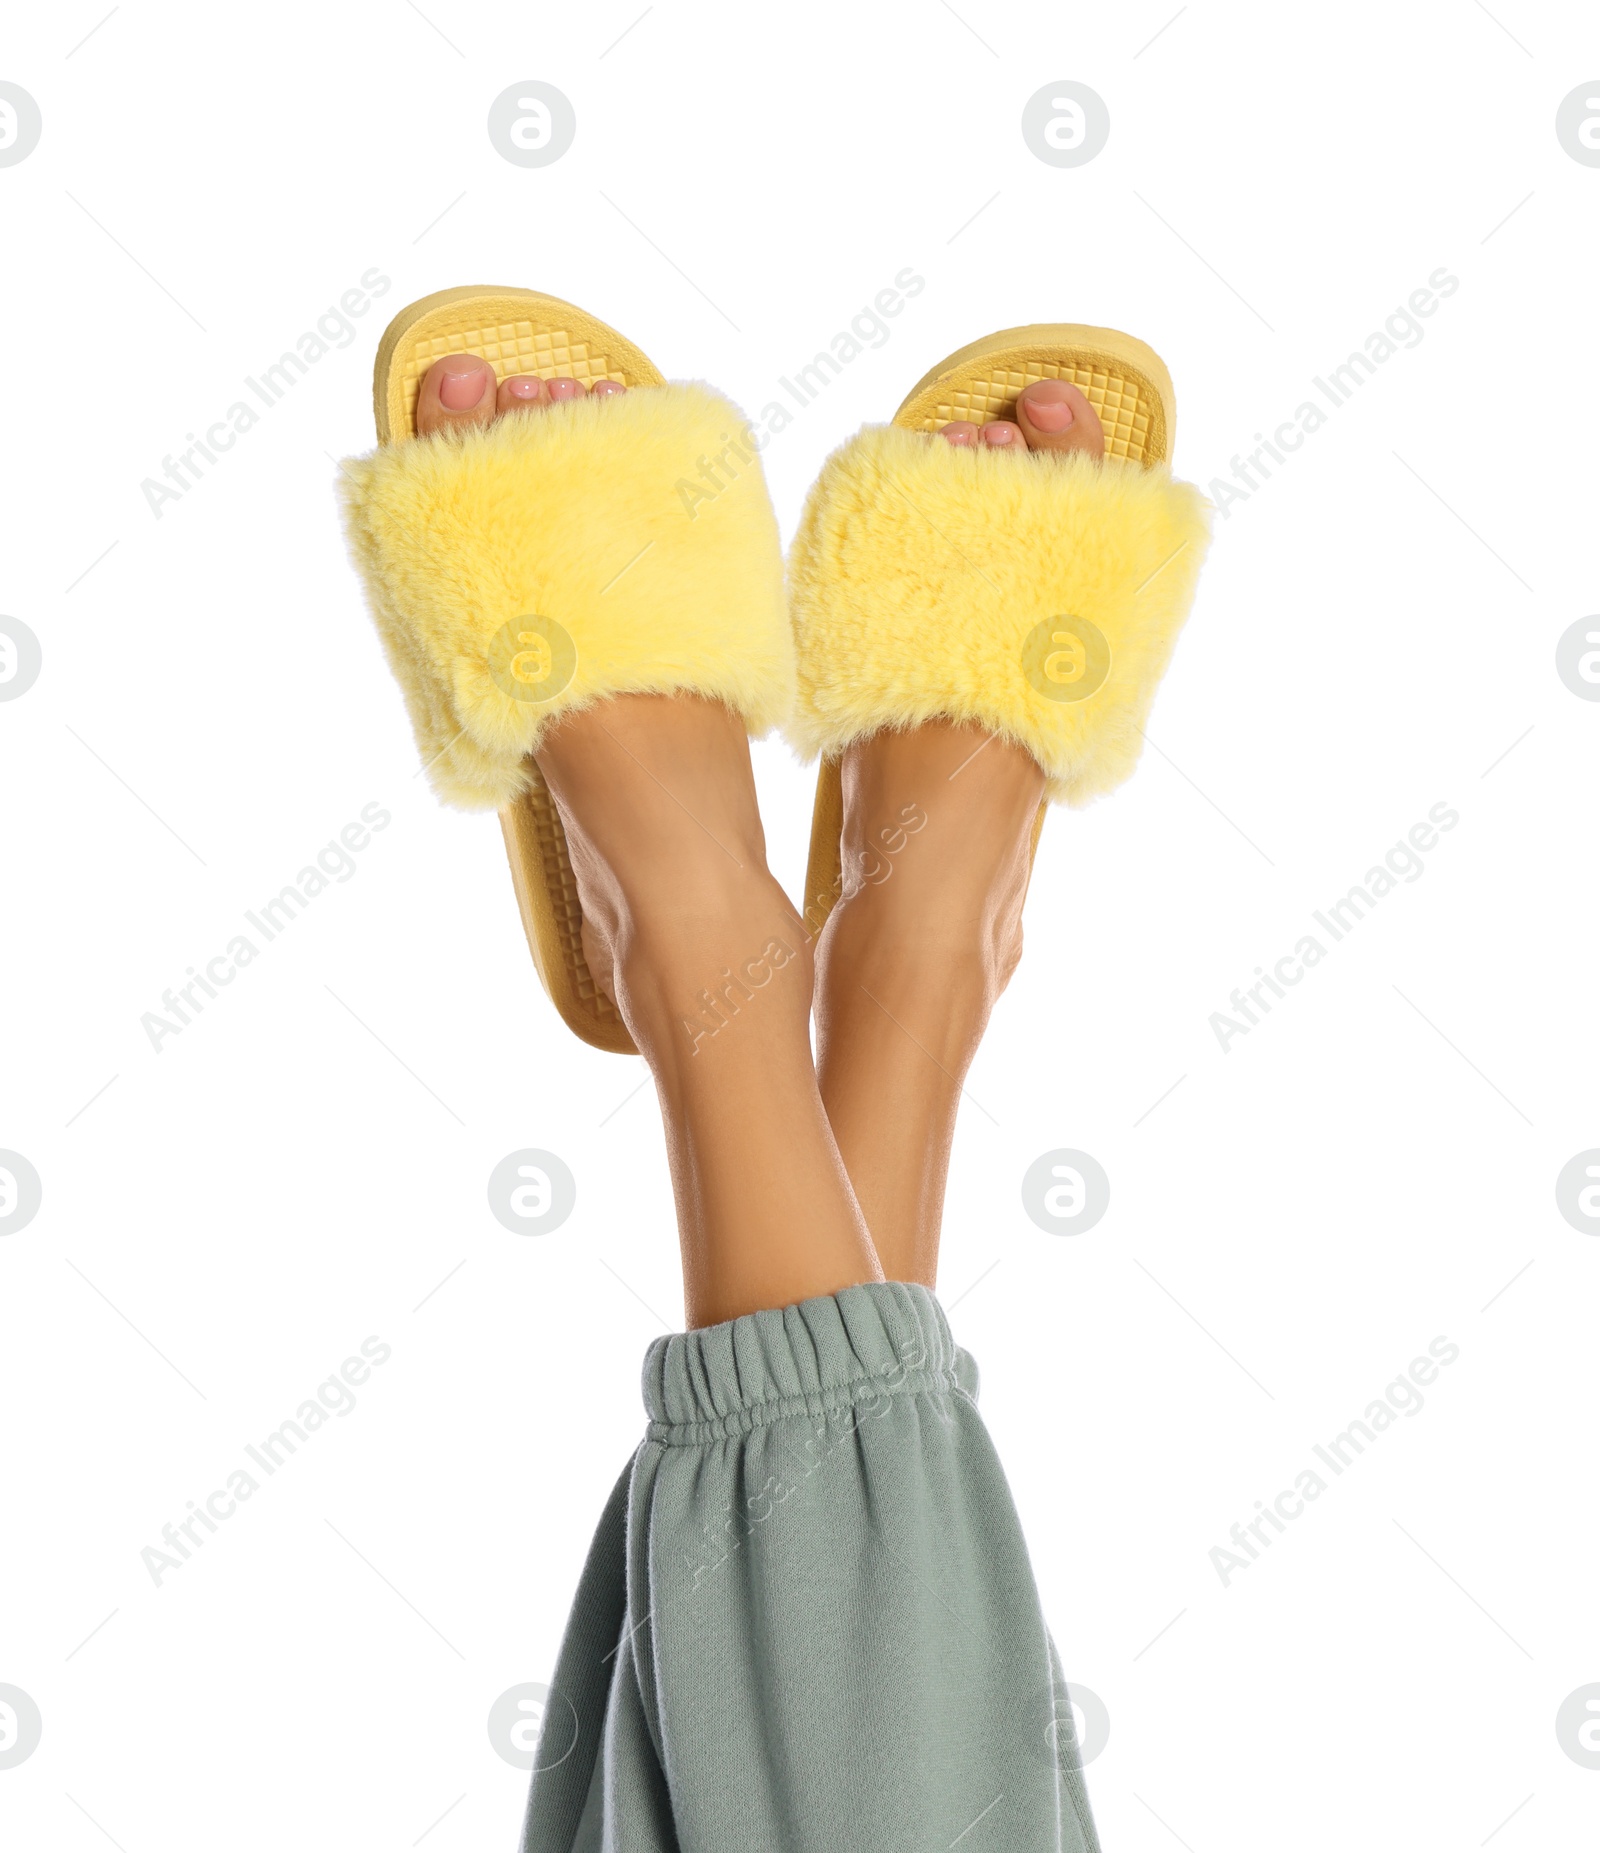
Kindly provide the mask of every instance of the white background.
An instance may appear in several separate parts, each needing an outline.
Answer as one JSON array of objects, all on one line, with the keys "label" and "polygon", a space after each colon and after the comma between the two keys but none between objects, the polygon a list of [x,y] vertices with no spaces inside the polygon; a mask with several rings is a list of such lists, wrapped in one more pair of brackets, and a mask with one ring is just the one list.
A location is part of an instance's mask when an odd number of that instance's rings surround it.
[{"label": "white background", "polygon": [[[1600,1778],[1561,1751],[1557,1706],[1600,1674],[1594,1570],[1596,1241],[1557,1213],[1557,1171],[1599,1140],[1594,794],[1600,711],[1557,679],[1556,639],[1600,604],[1593,565],[1597,170],[1558,145],[1556,106],[1600,69],[1593,11],[1550,4],[1021,6],[700,3],[559,10],[452,0],[238,9],[125,3],[59,6],[12,14],[0,72],[39,101],[43,140],[0,178],[6,390],[0,606],[43,640],[39,683],[0,711],[7,880],[0,1141],[38,1167],[44,1208],[0,1245],[4,1615],[0,1675],[40,1707],[40,1748],[0,1777],[0,1837],[18,1850],[510,1847],[527,1779],[494,1754],[485,1719],[508,1686],[547,1679],[591,1526],[640,1429],[640,1355],[682,1313],[664,1147],[642,1064],[587,1050],[561,1028],[528,963],[494,819],[443,813],[428,794],[337,532],[332,460],[370,446],[369,366],[386,318],[416,296],[465,281],[527,284],[581,303],[634,337],[670,376],[709,378],[755,413],[906,265],[927,287],[765,453],[786,536],[822,457],[950,350],[998,326],[1059,318],[1116,325],[1155,344],[1178,383],[1178,473],[1210,484],[1442,265],[1460,288],[1272,480],[1229,508],[1132,785],[1047,827],[1026,918],[1030,949],[971,1076],[952,1172],[942,1289],[1014,1487],[1067,1671],[1107,1705],[1112,1733],[1088,1780],[1109,1851],[1592,1847]],[[197,1021],[153,1052],[140,1018],[374,800],[393,824]],[[336,1419],[157,1588],[140,1556],[373,1333],[393,1354]],[[1461,822],[1272,1014],[1223,1053],[1208,1021],[1440,801]],[[1226,1587],[1208,1556],[1441,1334],[1461,1349],[1426,1397]],[[185,498],[152,515],[140,487],[373,266],[387,295]],[[559,1152],[578,1178],[577,1212],[545,1238],[509,1235],[486,1208],[490,1167],[523,1145]],[[1111,110],[1110,144],[1084,168],[1045,166],[1021,139],[1024,102],[1055,79],[1091,84]],[[1029,1162],[1070,1145],[1110,1173],[1110,1213],[1080,1236],[1041,1233],[1018,1195]],[[512,167],[486,137],[490,101],[530,77],[571,97],[578,138],[552,167]],[[812,778],[775,742],[757,756],[774,868],[799,885]]]}]

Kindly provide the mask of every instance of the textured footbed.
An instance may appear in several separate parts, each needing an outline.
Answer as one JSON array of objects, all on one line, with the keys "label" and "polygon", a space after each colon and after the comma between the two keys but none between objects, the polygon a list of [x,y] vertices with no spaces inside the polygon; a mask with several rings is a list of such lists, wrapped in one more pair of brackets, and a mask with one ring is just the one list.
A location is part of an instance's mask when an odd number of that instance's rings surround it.
[{"label": "textured footbed", "polygon": [[[1168,458],[1175,433],[1175,400],[1168,370],[1152,348],[1120,331],[1084,325],[1036,325],[997,332],[946,357],[912,388],[891,422],[909,429],[933,433],[954,422],[1015,421],[1015,403],[1026,387],[1043,378],[1064,379],[1081,390],[1103,425],[1106,455],[1149,466]],[[813,935],[820,931],[842,891],[841,837],[843,809],[840,761],[825,758],[819,767],[808,860],[804,918]],[[1036,853],[1050,801],[1042,800],[1031,834],[1030,859]]]},{"label": "textured footbed", "polygon": [[[421,380],[437,360],[456,353],[475,353],[490,362],[500,380],[516,374],[574,377],[588,385],[603,377],[630,387],[664,384],[664,377],[633,343],[586,312],[553,297],[514,288],[470,287],[441,292],[411,305],[393,320],[380,343],[374,378],[374,406],[379,440],[385,444],[415,436],[415,411]],[[583,1040],[608,1052],[638,1053],[621,1015],[597,985],[584,959],[576,882],[559,813],[543,781],[536,777],[522,797],[500,814],[521,919],[539,978],[564,1021]]]}]

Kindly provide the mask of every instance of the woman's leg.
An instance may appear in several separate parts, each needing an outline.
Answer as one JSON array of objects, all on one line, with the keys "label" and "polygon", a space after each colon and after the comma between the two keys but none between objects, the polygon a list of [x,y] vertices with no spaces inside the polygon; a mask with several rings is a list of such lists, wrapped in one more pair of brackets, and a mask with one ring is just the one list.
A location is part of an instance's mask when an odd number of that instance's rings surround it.
[{"label": "woman's leg", "polygon": [[[1021,912],[1030,870],[1030,835],[1044,791],[1044,775],[1028,753],[975,727],[934,721],[913,730],[880,733],[848,749],[842,762],[844,890],[818,946],[818,1072],[824,1104],[887,1278],[934,1286],[948,1161],[963,1082],[993,1008],[1022,954]],[[1093,410],[1076,387],[1053,379],[1030,386],[1018,400],[1018,423],[947,425],[937,440],[1013,449],[1018,469],[1033,467],[1026,451],[1104,453],[1103,432]]]},{"label": "woman's leg", "polygon": [[813,961],[803,926],[767,867],[745,729],[722,705],[689,696],[615,698],[565,719],[547,735],[536,757],[564,818],[585,920],[586,951],[596,980],[609,987],[654,1075],[666,1130],[683,1256],[687,1322],[692,1329],[884,1278],[819,1097],[809,1035]]}]

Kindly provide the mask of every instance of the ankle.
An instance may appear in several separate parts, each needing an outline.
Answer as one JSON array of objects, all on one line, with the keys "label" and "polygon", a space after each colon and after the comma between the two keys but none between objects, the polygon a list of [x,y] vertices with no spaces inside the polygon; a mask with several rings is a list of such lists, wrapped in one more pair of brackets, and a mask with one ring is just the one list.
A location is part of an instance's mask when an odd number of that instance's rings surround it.
[{"label": "ankle", "polygon": [[860,887],[838,901],[818,942],[820,982],[834,994],[859,987],[892,1009],[895,1002],[936,996],[942,1012],[985,1020],[1016,969],[1022,952],[1021,893],[980,888],[964,893],[954,884],[919,894],[907,883],[895,894],[889,885]]},{"label": "ankle", "polygon": [[736,1020],[759,1020],[774,1032],[804,1025],[809,1015],[813,978],[812,948],[787,896],[765,870],[742,872],[738,880],[715,887],[661,894],[629,910],[619,929],[613,968],[619,1003],[643,1040],[666,1057],[693,1055]]}]

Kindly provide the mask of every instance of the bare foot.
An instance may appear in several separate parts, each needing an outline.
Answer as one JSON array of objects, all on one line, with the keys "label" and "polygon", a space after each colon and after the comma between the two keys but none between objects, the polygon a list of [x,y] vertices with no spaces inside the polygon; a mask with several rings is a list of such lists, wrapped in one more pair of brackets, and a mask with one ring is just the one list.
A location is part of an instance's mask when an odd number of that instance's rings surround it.
[{"label": "bare foot", "polygon": [[1040,451],[1063,453],[1083,452],[1098,457],[1104,456],[1104,438],[1101,423],[1086,397],[1074,384],[1056,379],[1044,379],[1027,386],[1016,401],[1016,421],[996,420],[980,426],[968,421],[956,421],[943,426],[937,436],[959,446],[972,446],[980,443],[997,448],[1014,447],[1018,453]]},{"label": "bare foot", "polygon": [[532,411],[586,395],[601,397],[626,391],[621,383],[603,378],[587,388],[578,380],[565,377],[545,379],[537,375],[515,375],[498,382],[492,365],[475,354],[458,354],[436,361],[423,378],[418,397],[416,423],[418,435],[428,436],[438,431],[482,426],[511,411]]},{"label": "bare foot", "polygon": [[[811,966],[800,921],[767,866],[746,733],[738,717],[720,703],[691,696],[620,696],[563,718],[546,732],[536,757],[562,816],[582,908],[585,953],[592,973],[616,1001],[643,1051],[665,1060],[707,1052],[721,1033],[779,973],[788,974],[773,992],[785,1012],[804,1018],[809,1009]],[[772,944],[779,945],[777,970],[755,986],[756,970],[740,976]]]},{"label": "bare foot", "polygon": [[563,819],[584,918],[585,950],[592,972],[608,986],[653,1074],[665,1121],[682,1244],[688,1321],[697,1327],[883,1277],[819,1097],[810,1043],[812,959],[803,924],[768,869],[744,725],[723,705],[696,696],[620,696],[565,717],[546,734],[536,757]]}]

